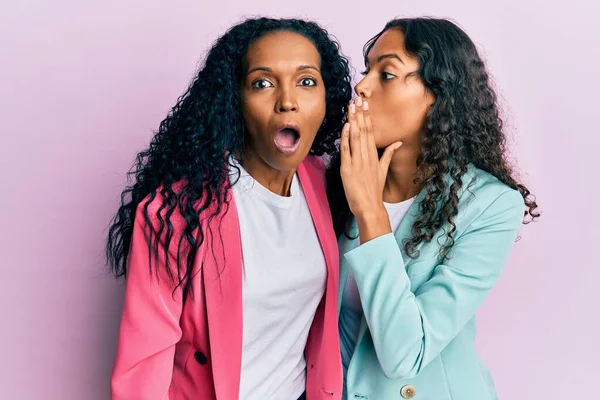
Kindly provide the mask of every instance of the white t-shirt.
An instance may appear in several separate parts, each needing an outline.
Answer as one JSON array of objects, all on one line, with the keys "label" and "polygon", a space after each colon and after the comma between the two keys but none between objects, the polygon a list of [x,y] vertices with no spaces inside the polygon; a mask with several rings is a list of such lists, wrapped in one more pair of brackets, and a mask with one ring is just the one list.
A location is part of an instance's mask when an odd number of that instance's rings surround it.
[{"label": "white t-shirt", "polygon": [[[283,400],[296,399],[304,393],[306,384],[304,351],[308,335],[316,310],[325,292],[327,272],[324,256],[305,197],[296,175],[294,175],[289,198],[280,196],[270,191],[255,180],[232,158],[241,171],[240,179],[232,189],[239,217],[243,259],[243,343],[240,400]],[[237,171],[230,167],[232,183],[238,176]]]},{"label": "white t-shirt", "polygon": [[[348,273],[343,295],[342,302],[343,307],[347,308],[353,311],[362,313],[362,309],[357,284],[352,269],[350,269]],[[390,224],[393,232],[395,232],[410,207],[414,201],[416,197],[414,197],[398,203],[383,203],[386,209],[390,220]],[[357,246],[360,244],[359,240],[356,240]]]}]

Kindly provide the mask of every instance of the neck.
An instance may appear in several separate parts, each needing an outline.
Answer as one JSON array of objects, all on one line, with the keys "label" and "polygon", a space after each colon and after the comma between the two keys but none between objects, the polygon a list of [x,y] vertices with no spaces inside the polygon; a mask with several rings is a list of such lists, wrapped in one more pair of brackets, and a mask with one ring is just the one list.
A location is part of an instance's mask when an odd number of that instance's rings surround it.
[{"label": "neck", "polygon": [[383,200],[388,203],[397,203],[415,197],[421,191],[422,185],[414,182],[417,175],[417,159],[419,155],[420,148],[412,148],[409,146],[401,146],[394,154],[387,175],[383,195]]},{"label": "neck", "polygon": [[[277,170],[269,165],[252,150],[247,149],[245,155],[242,166],[248,173],[254,179],[263,186],[275,194],[286,197],[290,196],[290,191],[291,185],[296,169],[287,171]],[[240,159],[236,156],[238,160]]]}]

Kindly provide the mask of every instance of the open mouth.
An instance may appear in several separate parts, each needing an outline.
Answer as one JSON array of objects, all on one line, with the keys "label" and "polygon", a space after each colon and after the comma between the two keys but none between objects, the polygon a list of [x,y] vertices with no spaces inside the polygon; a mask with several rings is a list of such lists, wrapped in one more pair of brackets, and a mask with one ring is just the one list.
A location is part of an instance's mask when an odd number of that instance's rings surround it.
[{"label": "open mouth", "polygon": [[285,124],[280,126],[277,130],[274,138],[274,142],[279,152],[280,152],[286,155],[291,155],[295,153],[298,149],[300,141],[300,133],[299,129],[296,125],[292,124]]}]

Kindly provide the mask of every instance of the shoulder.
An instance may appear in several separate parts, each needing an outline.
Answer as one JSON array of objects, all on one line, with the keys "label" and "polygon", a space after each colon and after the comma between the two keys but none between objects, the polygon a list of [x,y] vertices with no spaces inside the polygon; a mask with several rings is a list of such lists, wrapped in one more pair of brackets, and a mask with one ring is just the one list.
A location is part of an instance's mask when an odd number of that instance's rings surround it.
[{"label": "shoulder", "polygon": [[185,219],[181,213],[179,207],[173,205],[177,205],[177,198],[183,186],[180,182],[173,186],[173,192],[166,192],[163,186],[159,187],[145,197],[137,206],[135,218],[135,224],[146,229],[150,228],[153,232],[165,232],[169,226],[171,231],[182,232],[185,228]]},{"label": "shoulder", "polygon": [[[148,195],[138,204],[136,212],[136,223],[141,223],[145,225],[150,225],[155,229],[159,229],[170,230],[174,232],[183,232],[187,227],[189,218],[194,216],[188,211],[186,195],[187,190],[185,181],[179,181],[172,185],[171,190],[166,191],[162,185]],[[208,201],[200,199],[194,202],[192,207],[198,214],[199,221],[204,220],[203,215],[207,216],[215,213],[218,205],[216,201],[211,201],[207,204]],[[222,214],[226,207],[221,207]]]},{"label": "shoulder", "polygon": [[468,193],[467,197],[473,197],[473,200],[485,203],[491,203],[497,201],[504,202],[514,206],[524,207],[524,201],[519,191],[510,187],[491,174],[483,170],[471,165],[465,175],[466,179],[463,179],[463,184],[464,190]]},{"label": "shoulder", "polygon": [[474,166],[470,166],[463,180],[463,188],[459,202],[459,218],[462,220],[473,220],[485,215],[496,214],[500,214],[507,215],[512,222],[518,221],[519,225],[522,220],[525,208],[524,199],[519,191],[510,187],[491,174]]}]

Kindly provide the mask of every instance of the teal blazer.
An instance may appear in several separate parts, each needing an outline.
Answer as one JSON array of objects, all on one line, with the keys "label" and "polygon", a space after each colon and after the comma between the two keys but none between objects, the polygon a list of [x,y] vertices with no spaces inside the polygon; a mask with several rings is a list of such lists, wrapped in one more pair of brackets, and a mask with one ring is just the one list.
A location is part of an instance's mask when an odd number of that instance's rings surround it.
[{"label": "teal blazer", "polygon": [[[349,269],[353,270],[358,286],[363,312],[356,346],[349,365],[346,380],[348,400],[391,400],[395,399],[436,400],[489,400],[497,398],[490,374],[480,361],[474,346],[475,324],[474,315],[499,277],[515,241],[524,216],[524,201],[519,192],[510,188],[491,175],[472,166],[463,178],[464,188],[460,194],[459,211],[455,219],[455,243],[448,259],[439,259],[440,245],[444,237],[442,228],[431,241],[420,246],[420,256],[413,260],[405,254],[402,244],[403,240],[410,237],[411,228],[418,215],[420,202],[426,191],[420,193],[395,232],[377,238],[357,247],[357,242],[342,236],[339,241],[341,268],[338,310],[340,309]],[[351,234],[355,236],[358,232],[354,222]]]}]

